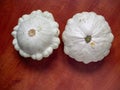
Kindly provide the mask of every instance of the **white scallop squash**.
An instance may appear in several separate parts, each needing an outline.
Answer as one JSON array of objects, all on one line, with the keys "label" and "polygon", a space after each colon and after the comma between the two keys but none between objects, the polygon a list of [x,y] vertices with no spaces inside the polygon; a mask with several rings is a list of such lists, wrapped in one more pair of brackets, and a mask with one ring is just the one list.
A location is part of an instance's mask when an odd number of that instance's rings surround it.
[{"label": "white scallop squash", "polygon": [[23,15],[20,19],[19,17],[18,26],[17,24],[14,28],[14,31],[12,32],[13,38],[14,36],[13,44],[16,50],[19,51],[20,55],[24,57],[31,57],[33,59],[40,60],[44,57],[47,57],[54,51],[52,50],[58,48],[60,41],[58,37],[59,33],[58,24],[54,19],[52,14],[47,11],[43,12],[42,12],[39,10],[35,11],[34,10],[31,14],[27,14]]},{"label": "white scallop squash", "polygon": [[108,55],[110,51],[111,43],[112,42],[114,37],[112,33],[111,34],[111,29],[107,22],[104,18],[104,17],[93,12],[81,12],[83,13],[79,13],[75,14],[72,18],[71,17],[68,21],[62,36],[63,37],[64,47],[64,52],[72,58],[73,58],[78,61],[80,61],[87,64],[87,63],[100,61],[101,60],[106,56]]}]

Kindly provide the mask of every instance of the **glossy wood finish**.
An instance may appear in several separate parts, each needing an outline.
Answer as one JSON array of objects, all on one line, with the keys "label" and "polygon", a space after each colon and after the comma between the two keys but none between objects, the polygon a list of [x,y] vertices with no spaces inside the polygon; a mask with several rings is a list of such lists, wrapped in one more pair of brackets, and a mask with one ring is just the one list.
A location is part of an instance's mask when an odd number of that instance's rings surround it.
[{"label": "glossy wood finish", "polygon": [[[120,0],[0,0],[0,90],[120,90]],[[13,38],[11,35],[14,26],[17,24],[18,18],[24,14],[32,12],[34,10],[38,10],[36,9],[47,10],[51,12],[52,12],[54,16],[56,21],[59,23],[60,27],[59,27],[61,32],[60,37],[61,39],[62,34],[63,31],[67,20],[73,16],[76,13],[84,11],[93,11],[104,16],[110,25],[112,29],[112,31],[115,37],[112,46],[110,54],[102,61],[95,63],[91,63],[87,65],[75,61],[64,54],[63,50],[63,46],[62,39],[61,42],[60,47],[56,50],[54,50],[53,54],[48,58],[44,59],[41,61],[35,61],[30,59],[26,59],[20,56],[14,49],[12,43]]]}]

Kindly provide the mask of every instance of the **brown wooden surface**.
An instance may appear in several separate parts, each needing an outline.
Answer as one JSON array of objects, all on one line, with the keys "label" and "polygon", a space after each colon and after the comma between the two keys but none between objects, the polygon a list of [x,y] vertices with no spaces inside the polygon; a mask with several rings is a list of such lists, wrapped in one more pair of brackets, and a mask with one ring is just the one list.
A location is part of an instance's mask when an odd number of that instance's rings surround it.
[{"label": "brown wooden surface", "polygon": [[[120,90],[120,0],[0,0],[0,90]],[[75,13],[85,11],[94,11],[98,14],[100,14],[104,16],[110,25],[112,29],[112,31],[115,37],[112,46],[110,54],[102,61],[95,63],[91,63],[87,65],[80,63],[77,62],[65,55],[63,51],[63,45],[62,40],[58,49],[54,51],[52,55],[48,58],[44,59],[41,61],[34,61],[30,59],[26,59],[20,56],[14,49],[12,43],[13,38],[11,35],[14,26],[17,24],[18,18],[24,14],[32,12],[34,10],[38,10],[36,9],[47,10],[51,12],[52,12],[54,16],[56,21],[59,23],[61,32],[60,37],[60,39],[65,26],[67,20],[72,17]]]}]

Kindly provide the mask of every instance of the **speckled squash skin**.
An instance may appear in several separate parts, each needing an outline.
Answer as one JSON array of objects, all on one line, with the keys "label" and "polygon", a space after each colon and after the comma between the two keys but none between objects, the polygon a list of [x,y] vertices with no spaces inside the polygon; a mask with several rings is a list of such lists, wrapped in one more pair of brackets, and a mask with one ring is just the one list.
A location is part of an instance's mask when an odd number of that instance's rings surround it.
[{"label": "speckled squash skin", "polygon": [[82,62],[86,64],[92,62],[96,62],[101,60],[106,56],[109,54],[111,45],[112,42],[114,37],[112,33],[111,34],[111,29],[109,25],[103,16],[99,15],[98,15],[94,12],[81,12],[83,13],[78,13],[73,16],[73,17],[69,19],[67,23],[64,31],[62,36],[64,44],[64,52],[72,58],[73,58],[77,61]]}]

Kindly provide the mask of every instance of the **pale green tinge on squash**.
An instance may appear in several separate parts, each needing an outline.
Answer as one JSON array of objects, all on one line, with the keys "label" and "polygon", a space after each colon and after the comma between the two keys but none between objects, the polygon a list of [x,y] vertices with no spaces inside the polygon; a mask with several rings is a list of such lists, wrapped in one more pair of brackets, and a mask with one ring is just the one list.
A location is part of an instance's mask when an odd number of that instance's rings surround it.
[{"label": "pale green tinge on squash", "polygon": [[40,10],[36,10],[38,11],[34,11],[30,14],[26,14],[19,18],[18,25],[17,24],[14,28],[14,31],[12,32],[13,38],[14,36],[13,44],[16,50],[19,51],[20,55],[24,57],[31,57],[33,59],[40,60],[44,57],[48,57],[51,53],[52,55],[53,49],[59,48],[58,47],[60,43],[59,37],[57,36],[59,36],[59,32],[60,32],[58,27],[59,27],[58,23],[55,21],[53,15],[49,12],[47,11],[43,12]]}]

